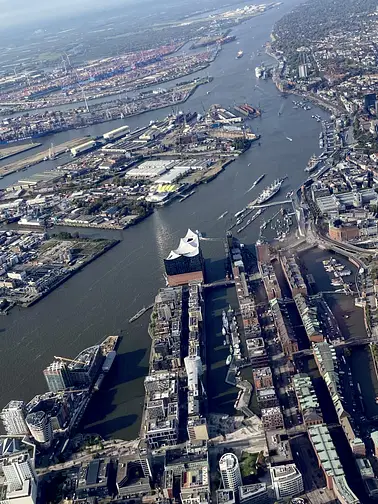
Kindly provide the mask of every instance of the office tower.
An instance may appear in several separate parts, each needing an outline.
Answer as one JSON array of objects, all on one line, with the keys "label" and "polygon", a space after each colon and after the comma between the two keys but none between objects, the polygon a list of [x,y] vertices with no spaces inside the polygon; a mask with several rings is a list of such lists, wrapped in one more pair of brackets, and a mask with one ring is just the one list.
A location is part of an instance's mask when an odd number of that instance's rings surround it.
[{"label": "office tower", "polygon": [[278,500],[302,494],[304,489],[302,476],[294,463],[270,468],[270,472],[273,489]]},{"label": "office tower", "polygon": [[230,453],[225,453],[221,458],[219,462],[219,466],[221,474],[223,485],[225,489],[230,489],[235,491],[242,485],[242,481],[240,469],[238,459],[234,454]]},{"label": "office tower", "polygon": [[28,414],[26,418],[26,422],[29,428],[31,434],[35,440],[39,443],[46,445],[50,445],[53,438],[53,433],[50,418],[44,411],[39,411]]},{"label": "office tower", "polygon": [[5,430],[8,435],[28,435],[29,431],[25,419],[25,405],[23,401],[17,401],[13,400],[8,403],[3,409],[0,416],[2,420]]},{"label": "office tower", "polygon": [[6,494],[6,501],[9,502],[24,504],[35,504],[37,496],[37,479],[34,470],[34,464],[28,453],[17,453],[3,460],[2,464],[2,468],[5,478],[7,487]]},{"label": "office tower", "polygon": [[43,371],[47,384],[49,391],[55,393],[64,390],[70,386],[70,375],[66,365],[64,362],[54,361]]}]

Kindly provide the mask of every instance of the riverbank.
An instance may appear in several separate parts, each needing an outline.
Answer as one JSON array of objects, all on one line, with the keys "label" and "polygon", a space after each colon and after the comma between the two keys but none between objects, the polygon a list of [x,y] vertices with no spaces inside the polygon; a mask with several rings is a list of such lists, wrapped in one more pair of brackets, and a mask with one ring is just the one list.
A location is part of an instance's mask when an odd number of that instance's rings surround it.
[{"label": "riverbank", "polygon": [[20,306],[24,308],[27,308],[32,306],[48,295],[84,268],[92,262],[94,261],[118,244],[121,240],[105,240],[103,248],[94,254],[85,259],[81,260],[78,264],[73,266],[67,273],[62,276],[58,277],[56,281],[48,287],[45,291],[35,294],[35,296],[28,301],[22,302],[13,301],[13,306]]},{"label": "riverbank", "polygon": [[43,144],[39,143],[32,143],[30,144],[16,145],[3,148],[0,147],[0,161],[4,160],[22,153],[33,149],[41,146]]},{"label": "riverbank", "polygon": [[[66,152],[70,149],[85,142],[88,138],[82,137],[80,138],[76,138],[55,146],[53,148],[53,152],[49,149],[38,153],[20,160],[1,166],[0,167],[0,177],[2,178],[13,173],[21,171],[27,168],[40,163],[52,157],[55,158],[60,155]],[[42,145],[40,144],[36,144],[36,147]]]}]

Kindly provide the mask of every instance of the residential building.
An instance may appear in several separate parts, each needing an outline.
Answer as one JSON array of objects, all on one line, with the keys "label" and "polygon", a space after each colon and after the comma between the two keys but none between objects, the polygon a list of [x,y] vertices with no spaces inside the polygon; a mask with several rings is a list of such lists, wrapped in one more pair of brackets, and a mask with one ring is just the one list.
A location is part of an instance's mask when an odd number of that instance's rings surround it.
[{"label": "residential building", "polygon": [[209,438],[206,418],[197,416],[192,416],[188,418],[187,427],[188,434],[190,442],[199,441],[207,441]]},{"label": "residential building", "polygon": [[29,435],[29,430],[25,418],[25,404],[23,401],[19,401],[13,400],[8,403],[3,409],[0,415],[4,426],[5,431],[7,435]]},{"label": "residential building", "polygon": [[43,372],[44,376],[46,380],[49,391],[55,393],[66,389],[71,386],[70,375],[67,366],[64,362],[60,361],[53,361]]},{"label": "residential building", "polygon": [[46,446],[46,447],[50,445],[53,439],[53,431],[51,422],[50,417],[43,411],[36,411],[28,414],[26,418],[26,422],[29,428],[30,432],[32,436],[37,442]]},{"label": "residential building", "polygon": [[253,377],[255,388],[258,389],[272,387],[273,383],[272,372],[270,367],[265,367],[261,368],[253,369]]},{"label": "residential building", "polygon": [[265,347],[265,343],[263,337],[257,337],[251,338],[246,339],[246,345],[249,358],[252,368],[256,369],[257,368],[266,368],[269,364],[269,359]]},{"label": "residential building", "polygon": [[148,375],[145,379],[146,403],[144,423],[142,427],[142,432],[150,448],[155,449],[165,445],[173,445],[177,443],[178,436],[179,418],[178,379],[176,374],[167,372],[159,372],[152,375]]},{"label": "residential building", "polygon": [[219,465],[223,486],[226,489],[230,489],[236,491],[242,485],[242,481],[240,469],[238,460],[236,456],[232,453],[226,453],[220,458]]},{"label": "residential building", "polygon": [[270,388],[260,389],[256,391],[257,400],[259,404],[260,408],[271,408],[279,405],[275,389],[272,387]]},{"label": "residential building", "polygon": [[210,499],[209,466],[207,455],[207,449],[200,449],[198,452],[190,453],[178,450],[167,450],[164,475],[164,488],[163,493],[164,497],[171,499],[175,496],[180,496],[181,502],[187,504],[204,504],[208,503]]},{"label": "residential building", "polygon": [[281,410],[279,406],[274,406],[276,407],[264,408],[261,409],[261,419],[265,430],[284,428],[284,423],[283,416]]},{"label": "residential building", "polygon": [[285,465],[275,466],[270,468],[270,473],[273,489],[278,500],[299,495],[303,493],[304,489],[302,476],[294,463]]},{"label": "residential building", "polygon": [[23,504],[35,504],[37,499],[37,478],[35,473],[34,460],[27,452],[17,452],[1,460],[2,462],[2,470],[4,474],[6,485],[6,503]]}]

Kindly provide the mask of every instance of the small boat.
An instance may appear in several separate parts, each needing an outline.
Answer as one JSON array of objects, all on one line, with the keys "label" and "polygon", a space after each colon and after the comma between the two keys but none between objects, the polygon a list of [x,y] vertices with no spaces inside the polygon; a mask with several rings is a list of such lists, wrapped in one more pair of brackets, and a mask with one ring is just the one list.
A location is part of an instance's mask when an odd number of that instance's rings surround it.
[{"label": "small boat", "polygon": [[289,137],[286,137],[287,140],[291,142],[293,141],[293,139]]},{"label": "small boat", "polygon": [[226,364],[227,366],[231,363],[232,357],[233,356],[229,355],[226,360]]},{"label": "small boat", "polygon": [[226,336],[226,331],[225,327],[222,327],[222,335],[225,336]]},{"label": "small boat", "polygon": [[235,214],[235,218],[237,218],[244,213],[245,209],[246,208],[242,209],[243,210],[239,211]]},{"label": "small boat", "polygon": [[228,211],[226,211],[222,213],[218,218],[218,220],[220,220],[224,218],[228,213]]}]

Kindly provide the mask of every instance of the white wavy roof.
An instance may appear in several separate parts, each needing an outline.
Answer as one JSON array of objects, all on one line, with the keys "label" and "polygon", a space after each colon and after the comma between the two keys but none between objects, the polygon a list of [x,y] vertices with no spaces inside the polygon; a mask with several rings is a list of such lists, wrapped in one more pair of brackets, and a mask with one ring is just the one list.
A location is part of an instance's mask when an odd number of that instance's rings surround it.
[{"label": "white wavy roof", "polygon": [[172,250],[166,260],[172,260],[176,259],[181,256],[192,257],[196,256],[199,252],[199,239],[198,235],[189,229],[188,230],[184,238],[181,238],[178,248],[174,250]]}]

